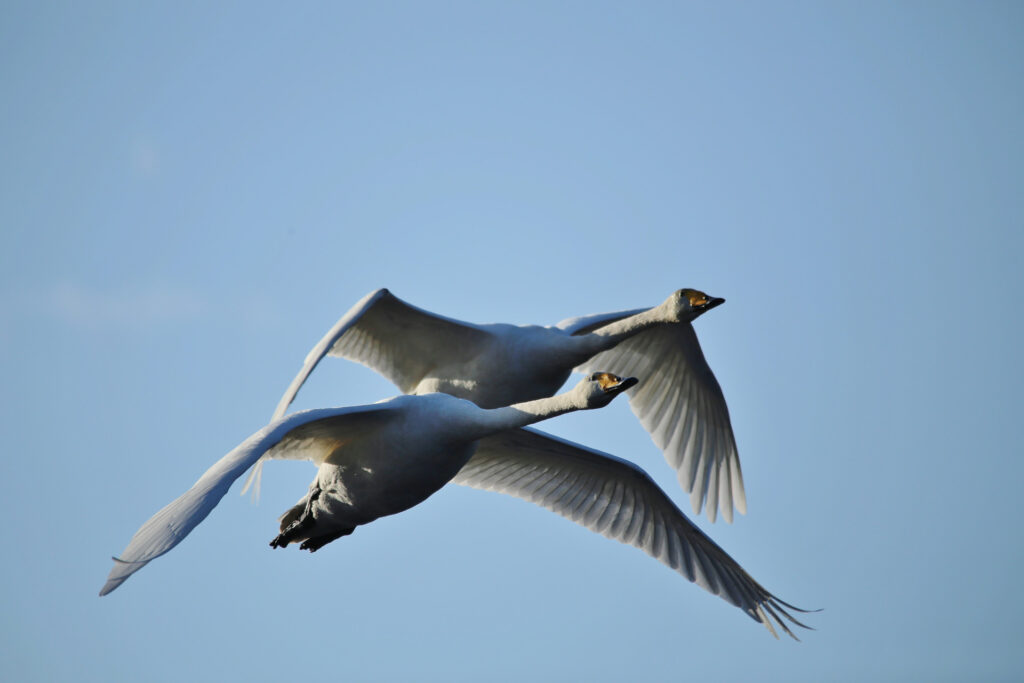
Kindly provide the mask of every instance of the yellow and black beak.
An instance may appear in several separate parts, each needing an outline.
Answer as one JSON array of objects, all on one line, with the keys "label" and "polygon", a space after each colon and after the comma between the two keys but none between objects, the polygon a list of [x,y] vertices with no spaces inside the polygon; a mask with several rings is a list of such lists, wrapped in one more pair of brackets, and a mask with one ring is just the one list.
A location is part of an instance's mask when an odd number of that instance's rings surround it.
[{"label": "yellow and black beak", "polygon": [[705,297],[703,302],[699,303],[694,308],[701,313],[703,313],[726,302],[724,298],[710,297]]},{"label": "yellow and black beak", "polygon": [[691,307],[696,316],[701,314],[725,302],[725,299],[721,298],[711,297],[701,291],[693,289],[684,289],[680,291],[688,298]]},{"label": "yellow and black beak", "polygon": [[615,395],[636,385],[639,381],[636,377],[621,378],[611,373],[603,372],[595,373],[592,378],[597,381],[606,394]]}]

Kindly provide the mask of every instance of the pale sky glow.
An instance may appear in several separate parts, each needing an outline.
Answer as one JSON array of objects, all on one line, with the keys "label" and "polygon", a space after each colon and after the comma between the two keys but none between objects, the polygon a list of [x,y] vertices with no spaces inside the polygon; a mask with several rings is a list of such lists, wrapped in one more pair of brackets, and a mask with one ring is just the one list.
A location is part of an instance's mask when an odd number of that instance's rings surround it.
[{"label": "pale sky glow", "polygon": [[[0,30],[0,377],[0,428],[6,439],[0,502],[3,525],[0,681],[394,681],[823,681],[1018,680],[1023,676],[1020,505],[1020,293],[1024,287],[1024,11],[1018,3],[505,3],[143,4],[114,2],[10,5]],[[266,421],[309,349],[352,303],[380,286],[434,313],[474,322],[552,324],[571,316],[655,305],[678,287],[695,287],[728,300],[694,326],[729,402],[750,508],[732,524],[696,522],[770,591],[814,613],[800,643],[777,641],[745,615],[644,555],[522,501],[453,485],[407,513],[375,522],[313,554],[268,548],[278,515],[302,496],[315,470],[305,462],[268,464],[258,505],[232,491],[187,540],[102,600],[96,596],[116,555],[144,521]],[[689,513],[673,473],[622,400],[602,410],[556,418],[540,429],[637,462]],[[395,394],[395,387],[362,366],[328,358],[299,395],[295,408],[364,404]]]}]

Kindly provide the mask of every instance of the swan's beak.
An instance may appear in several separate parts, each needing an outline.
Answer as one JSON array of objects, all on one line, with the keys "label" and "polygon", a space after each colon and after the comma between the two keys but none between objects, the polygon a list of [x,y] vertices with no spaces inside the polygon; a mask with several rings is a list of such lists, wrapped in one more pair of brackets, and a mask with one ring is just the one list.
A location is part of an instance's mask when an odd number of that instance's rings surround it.
[{"label": "swan's beak", "polygon": [[605,393],[614,396],[638,384],[638,379],[634,377],[620,378],[609,373],[610,377],[615,379],[613,381],[606,383],[602,382],[602,387]]},{"label": "swan's beak", "polygon": [[700,313],[706,312],[726,302],[724,298],[709,297],[703,303],[696,306],[696,310]]}]

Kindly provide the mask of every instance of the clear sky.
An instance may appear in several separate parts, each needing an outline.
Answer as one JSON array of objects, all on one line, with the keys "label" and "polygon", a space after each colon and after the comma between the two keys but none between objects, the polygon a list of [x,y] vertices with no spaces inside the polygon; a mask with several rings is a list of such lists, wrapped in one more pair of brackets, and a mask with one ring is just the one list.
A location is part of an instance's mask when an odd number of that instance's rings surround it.
[{"label": "clear sky", "polygon": [[[1023,677],[1018,490],[1022,479],[1020,321],[1024,240],[1024,9],[1015,2],[691,3],[126,3],[7,3],[0,26],[0,426],[5,442],[0,491],[5,561],[0,564],[0,679],[24,681],[537,680],[1008,680]],[[314,471],[308,463],[271,463],[258,505],[231,492],[190,538],[104,599],[96,598],[111,562],[141,523],[266,420],[309,348],[353,302],[381,285],[420,307],[468,321],[552,324],[568,316],[654,305],[678,287],[696,287],[728,300],[695,325],[729,403],[744,470],[750,512],[732,524],[697,522],[763,584],[786,601],[816,609],[802,643],[777,641],[742,613],[644,555],[516,499],[452,486],[408,513],[375,522],[315,554],[269,549],[278,515],[302,495]],[[687,498],[622,400],[599,412],[558,418],[543,429],[638,462],[684,507]],[[364,367],[331,359],[318,368],[296,407],[371,403],[396,390]]]}]

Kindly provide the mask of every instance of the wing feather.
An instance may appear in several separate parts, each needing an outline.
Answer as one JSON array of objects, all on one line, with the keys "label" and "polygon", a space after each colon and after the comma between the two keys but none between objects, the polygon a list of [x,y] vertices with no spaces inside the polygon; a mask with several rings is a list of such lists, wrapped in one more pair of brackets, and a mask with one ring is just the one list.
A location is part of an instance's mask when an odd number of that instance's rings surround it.
[{"label": "wing feather", "polygon": [[482,343],[490,339],[490,334],[478,326],[438,315],[411,305],[394,296],[386,289],[380,289],[367,295],[346,312],[308,354],[302,367],[280,400],[273,417],[277,419],[283,415],[312,371],[324,356],[331,355],[359,362],[387,377],[404,393],[409,393],[433,367],[473,357]]},{"label": "wing feather", "polygon": [[[691,323],[680,323],[653,327],[594,357],[576,369],[585,373],[598,370],[639,377],[639,384],[629,390],[630,406],[678,476],[681,487],[690,494],[694,512],[698,514],[703,506],[710,521],[714,522],[720,508],[725,521],[732,522],[733,509],[746,513],[746,502],[739,460],[726,402],[720,386],[707,363]],[[609,323],[643,311],[643,309],[569,319],[557,325],[572,334],[585,334]]]},{"label": "wing feather", "polygon": [[[305,382],[322,359],[328,355],[349,359],[370,367],[394,383],[404,393],[410,393],[431,369],[474,356],[491,335],[478,326],[437,315],[406,303],[385,289],[379,289],[365,296],[344,314],[307,355],[303,365],[282,396],[272,416],[273,421],[283,417]],[[242,495],[253,486],[254,498],[258,496],[264,460],[260,460],[251,471],[242,489]]]},{"label": "wing feather", "polygon": [[150,561],[166,553],[183,540],[214,509],[236,479],[263,456],[321,461],[350,430],[365,429],[369,420],[388,415],[384,406],[375,405],[304,411],[273,422],[251,436],[208,469],[190,489],[152,516],[134,535],[120,557],[114,557],[115,563],[100,593],[101,597],[111,592]]},{"label": "wing feather", "polygon": [[[459,484],[519,497],[539,505],[605,536],[639,548],[710,592],[743,609],[751,618],[765,624],[774,635],[773,622],[793,636],[785,621],[803,626],[781,607],[802,611],[779,600],[759,584],[734,560],[690,521],[642,469],[627,461],[530,429],[517,429],[480,439],[476,453],[452,481]],[[545,478],[554,484],[537,484]]]}]

